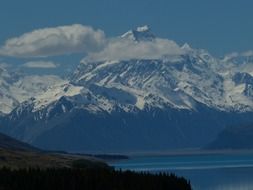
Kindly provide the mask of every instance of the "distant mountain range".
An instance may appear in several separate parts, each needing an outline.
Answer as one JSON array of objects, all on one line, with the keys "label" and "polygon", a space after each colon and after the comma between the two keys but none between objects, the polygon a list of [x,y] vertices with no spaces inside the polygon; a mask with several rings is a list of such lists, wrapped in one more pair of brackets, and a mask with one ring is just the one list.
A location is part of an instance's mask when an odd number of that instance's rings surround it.
[{"label": "distant mountain range", "polygon": [[170,40],[158,38],[145,26],[129,31],[121,36],[111,40],[111,45],[101,53],[84,58],[67,81],[55,76],[34,76],[14,77],[15,81],[11,79],[18,74],[9,73],[6,69],[2,69],[0,77],[0,99],[2,116],[0,120],[2,125],[0,131],[19,139],[45,149],[62,150],[77,152],[96,152],[101,153],[147,151],[161,151],[165,150],[203,147],[216,139],[218,135],[226,126],[235,125],[243,125],[252,121],[253,111],[253,58],[251,54],[232,55],[219,59],[214,57],[204,50],[194,49],[187,44],[180,46]]}]

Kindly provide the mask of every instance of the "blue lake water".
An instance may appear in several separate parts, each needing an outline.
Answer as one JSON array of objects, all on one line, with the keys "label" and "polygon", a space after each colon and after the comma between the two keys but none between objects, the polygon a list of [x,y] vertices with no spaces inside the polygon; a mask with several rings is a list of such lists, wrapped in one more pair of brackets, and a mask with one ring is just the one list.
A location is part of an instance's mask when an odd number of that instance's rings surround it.
[{"label": "blue lake water", "polygon": [[223,154],[215,155],[195,155],[173,156],[152,156],[154,157],[145,156],[133,157],[128,160],[125,160],[113,163],[111,165],[118,169],[127,170],[141,171],[158,172],[168,172],[177,174],[178,176],[182,176],[190,180],[193,188],[193,190],[253,190],[253,154]]}]

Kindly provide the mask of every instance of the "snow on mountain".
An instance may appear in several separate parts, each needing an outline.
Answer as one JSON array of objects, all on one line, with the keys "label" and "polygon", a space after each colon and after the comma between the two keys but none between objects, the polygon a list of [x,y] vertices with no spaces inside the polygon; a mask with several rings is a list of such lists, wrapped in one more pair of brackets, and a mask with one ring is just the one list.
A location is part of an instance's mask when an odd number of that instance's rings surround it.
[{"label": "snow on mountain", "polygon": [[48,75],[36,76],[38,75],[24,76],[16,72],[10,71],[9,71],[5,68],[0,68],[0,112],[7,114],[9,113],[16,107],[21,103],[29,99],[29,98],[36,97],[39,95],[44,93],[48,88],[48,87],[59,83],[63,81],[60,77],[52,75]]},{"label": "snow on mountain", "polygon": [[11,86],[10,87],[10,91],[13,96],[20,102],[22,102],[32,97],[36,97],[45,92],[51,86],[60,83],[62,83],[64,80],[57,76],[53,75],[44,75],[40,76],[36,75],[31,75],[33,76],[25,76],[20,79]]},{"label": "snow on mountain", "polygon": [[247,53],[232,53],[224,56],[220,61],[220,69],[224,71],[232,73],[241,72],[245,72],[251,74],[249,75],[253,75],[253,54],[250,54],[250,52],[245,52]]},{"label": "snow on mountain", "polygon": [[108,39],[106,44],[103,50],[99,52],[91,53],[82,60],[82,62],[89,62],[110,61],[120,60],[143,59],[160,59],[162,56],[167,57],[172,57],[176,58],[184,53],[184,49],[183,51],[178,44],[171,40],[155,37],[147,26],[139,27],[135,30],[131,30],[121,36],[113,38]]},{"label": "snow on mountain", "polygon": [[[208,51],[201,49],[194,49],[187,44],[180,46],[175,41],[155,37],[147,25],[128,32],[118,37],[109,39],[104,49],[99,52],[89,54],[84,58],[67,81],[54,76],[35,76],[17,77],[14,81],[5,70],[0,76],[1,84],[0,92],[5,91],[5,97],[10,96],[12,101],[19,105],[9,114],[5,118],[4,122],[9,128],[0,129],[12,136],[43,148],[77,151],[84,150],[103,152],[124,150],[166,150],[170,148],[200,147],[213,140],[220,131],[227,125],[242,124],[251,121],[253,113],[253,70],[251,54],[243,55],[233,54],[220,59],[214,57]],[[5,112],[9,112],[15,107],[13,102],[12,107]]]},{"label": "snow on mountain", "polygon": [[251,83],[253,72],[253,58],[251,54],[243,53],[241,54],[237,53],[233,53],[229,55],[227,55],[222,59],[220,61],[218,67],[214,70],[218,73],[224,78],[224,102],[228,103],[229,104],[235,109],[243,111],[252,111],[253,103],[253,97],[251,93]]},{"label": "snow on mountain", "polygon": [[[208,107],[223,111],[235,111],[244,112],[253,110],[252,91],[251,77],[252,70],[247,57],[247,62],[237,62],[242,59],[235,56],[231,56],[220,60],[214,57],[205,50],[192,48],[187,44],[180,46],[171,41],[167,44],[174,50],[170,52],[164,51],[164,54],[158,54],[154,57],[147,56],[135,58],[117,55],[109,58],[105,55],[104,60],[84,58],[77,69],[72,76],[70,81],[63,81],[48,89],[45,93],[38,96],[34,95],[35,99],[35,106],[34,111],[42,109],[51,103],[60,99],[61,96],[70,97],[77,97],[78,101],[73,98],[68,98],[78,107],[92,111],[97,110],[110,112],[114,109],[120,108],[126,111],[147,109],[151,107],[163,109],[169,108],[192,110],[196,110],[199,103]],[[156,44],[154,47],[160,46],[155,37],[148,26],[143,26],[125,33],[119,38],[114,39],[111,43],[115,45],[115,40],[120,42],[118,45],[122,48],[121,43],[129,43],[134,42],[134,46],[139,47],[139,44],[146,43]],[[150,46],[142,46],[143,49],[147,48],[149,52]],[[240,74],[240,70],[244,71],[243,77]],[[64,91],[67,85],[70,91]],[[130,47],[123,45],[124,49]],[[128,48],[124,52],[128,54]],[[248,70],[243,69],[246,65]],[[181,52],[175,50],[179,48]],[[86,97],[90,97],[89,102]],[[117,50],[114,54],[118,54]],[[240,83],[236,82],[240,79]]]},{"label": "snow on mountain", "polygon": [[[83,86],[88,86],[92,84],[106,88],[115,88],[130,94],[137,100],[131,104],[143,110],[145,106],[158,107],[171,107],[181,109],[187,109],[194,110],[197,102],[216,109],[226,111],[234,110],[239,111],[251,111],[253,108],[253,102],[251,97],[242,92],[246,89],[245,85],[238,85],[234,82],[233,77],[235,73],[228,65],[233,64],[229,62],[224,62],[214,57],[204,50],[198,50],[192,49],[187,43],[181,47],[181,54],[174,53],[164,54],[154,58],[147,56],[147,58],[129,58],[124,56],[120,59],[100,61],[91,61],[84,59],[73,76],[73,83]],[[145,26],[128,32],[120,37],[126,38],[135,42],[136,46],[140,43],[145,43],[145,41],[150,39],[150,29]],[[152,35],[152,41],[156,38]]]},{"label": "snow on mountain", "polygon": [[152,33],[151,33],[150,29],[146,24],[145,26],[139,27],[138,26],[136,30],[131,30],[127,32],[120,37],[128,39],[138,42],[139,41],[153,41],[155,39],[155,35]]},{"label": "snow on mountain", "polygon": [[[101,110],[109,112],[119,107],[126,111],[130,111],[136,108],[141,110],[156,107],[162,109],[169,107],[179,109],[196,110],[199,103],[218,110],[227,111],[239,111],[241,112],[253,110],[252,92],[252,78],[253,68],[250,56],[233,54],[225,57],[221,60],[217,59],[205,50],[192,48],[187,43],[180,47],[175,42],[155,37],[148,26],[143,26],[123,34],[120,38],[116,38],[109,42],[108,48],[99,53],[91,55],[83,59],[69,81],[63,80],[56,76],[27,76],[7,84],[5,79],[11,76],[2,69],[2,86],[6,86],[2,90],[2,112],[8,113],[16,106],[20,103],[32,97],[34,98],[34,111],[40,110],[63,97],[67,97],[79,107],[92,110]],[[138,54],[135,59],[135,54],[128,51],[133,47],[136,48]],[[154,50],[155,57],[148,53]],[[160,47],[164,51],[157,53]],[[69,97],[78,97],[77,100]],[[89,102],[86,97],[90,97]],[[127,54],[131,56],[124,56]]]},{"label": "snow on mountain", "polygon": [[74,96],[80,94],[83,87],[74,86],[72,85],[67,81],[62,80],[62,81],[48,87],[45,92],[40,94],[41,95],[36,96],[36,101],[34,107],[34,111],[42,109],[50,104],[55,101],[59,100],[61,97],[66,96]]},{"label": "snow on mountain", "polygon": [[12,95],[9,88],[12,83],[15,82],[16,78],[16,75],[13,74],[11,77],[11,74],[6,70],[7,69],[3,67],[1,68],[0,66],[0,113],[9,113],[14,107],[18,105],[18,102]]}]

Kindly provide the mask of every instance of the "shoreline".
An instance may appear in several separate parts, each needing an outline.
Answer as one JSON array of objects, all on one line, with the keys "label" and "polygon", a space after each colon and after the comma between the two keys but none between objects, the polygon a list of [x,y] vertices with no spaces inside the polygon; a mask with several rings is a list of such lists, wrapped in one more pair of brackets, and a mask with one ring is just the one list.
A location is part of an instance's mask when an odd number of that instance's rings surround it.
[{"label": "shoreline", "polygon": [[123,153],[120,155],[124,155],[128,157],[128,159],[131,159],[131,157],[146,157],[171,156],[182,156],[207,155],[220,155],[225,154],[223,155],[236,154],[253,154],[253,149],[249,149],[237,150],[233,149],[217,150],[213,150],[195,149],[184,149],[182,150],[164,151],[159,151],[135,152],[131,152],[123,154]]}]

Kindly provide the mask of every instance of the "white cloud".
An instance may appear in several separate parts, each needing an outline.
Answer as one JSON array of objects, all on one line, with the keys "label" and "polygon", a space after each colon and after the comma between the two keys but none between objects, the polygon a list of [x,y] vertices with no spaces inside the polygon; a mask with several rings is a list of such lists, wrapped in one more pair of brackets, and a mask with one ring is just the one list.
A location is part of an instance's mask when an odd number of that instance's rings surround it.
[{"label": "white cloud", "polygon": [[53,28],[47,28],[35,30],[31,32],[22,35],[18,37],[12,38],[6,41],[4,45],[0,49],[0,55],[8,56],[21,57],[44,57],[64,54],[68,54],[81,52],[85,53],[92,52],[100,50],[103,46],[105,41],[105,36],[103,31],[99,30],[95,30],[91,27],[75,24],[76,25],[65,26],[61,26]]},{"label": "white cloud", "polygon": [[175,42],[170,40],[157,38],[151,41],[141,41],[137,42],[129,39],[119,38],[115,38],[108,41],[107,44],[103,50],[99,52],[91,53],[85,58],[84,57],[83,62],[88,61],[92,61],[115,60],[120,60],[141,59],[157,59],[164,56],[177,56],[183,54],[184,52]]},{"label": "white cloud", "polygon": [[225,55],[222,61],[226,62],[229,61],[234,58],[238,57],[240,54],[238,52],[235,52]]},{"label": "white cloud", "polygon": [[6,68],[10,67],[10,65],[4,62],[1,62],[0,64],[0,68]]},{"label": "white cloud", "polygon": [[226,62],[230,61],[235,58],[242,57],[249,57],[253,56],[253,51],[251,50],[248,51],[240,53],[236,52],[235,52],[225,55],[222,61]]},{"label": "white cloud", "polygon": [[59,65],[51,61],[30,61],[32,62],[28,62],[22,65],[24,67],[31,68],[35,68],[48,69],[57,68],[58,66]]},{"label": "white cloud", "polygon": [[243,53],[242,52],[242,56],[247,57],[253,56],[253,51],[252,50],[248,50],[250,51],[247,51]]}]

